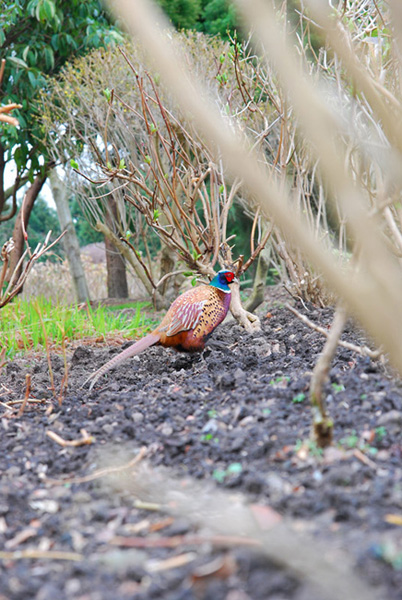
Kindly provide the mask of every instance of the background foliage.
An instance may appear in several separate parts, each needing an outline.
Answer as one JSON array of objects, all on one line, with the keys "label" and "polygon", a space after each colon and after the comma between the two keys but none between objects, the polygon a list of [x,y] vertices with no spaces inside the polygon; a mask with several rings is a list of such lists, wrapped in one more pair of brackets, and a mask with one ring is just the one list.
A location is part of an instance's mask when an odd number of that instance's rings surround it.
[{"label": "background foliage", "polygon": [[47,160],[47,148],[38,140],[38,115],[34,101],[40,89],[46,88],[47,78],[57,75],[64,64],[73,57],[84,54],[90,49],[122,41],[122,34],[115,28],[97,0],[89,0],[85,2],[78,0],[18,0],[2,5],[0,19],[0,56],[6,60],[3,82],[0,92],[0,103],[19,102],[23,109],[14,113],[20,124],[19,128],[11,127],[2,127],[0,134],[0,214],[6,210],[6,201],[11,197],[10,190],[5,190],[4,172],[7,164],[13,165],[16,173],[15,183],[18,188],[28,180],[32,181],[36,173],[40,172]]}]

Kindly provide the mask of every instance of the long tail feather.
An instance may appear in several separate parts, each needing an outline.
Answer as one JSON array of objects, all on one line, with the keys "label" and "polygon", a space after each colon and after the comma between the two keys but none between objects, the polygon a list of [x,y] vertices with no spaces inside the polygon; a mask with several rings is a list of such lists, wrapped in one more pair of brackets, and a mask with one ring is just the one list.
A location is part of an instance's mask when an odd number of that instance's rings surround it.
[{"label": "long tail feather", "polygon": [[150,333],[114,357],[87,378],[82,387],[84,387],[89,381],[91,382],[89,388],[91,390],[98,379],[108,371],[125,361],[129,358],[138,354],[147,348],[157,343],[161,339],[159,334]]}]

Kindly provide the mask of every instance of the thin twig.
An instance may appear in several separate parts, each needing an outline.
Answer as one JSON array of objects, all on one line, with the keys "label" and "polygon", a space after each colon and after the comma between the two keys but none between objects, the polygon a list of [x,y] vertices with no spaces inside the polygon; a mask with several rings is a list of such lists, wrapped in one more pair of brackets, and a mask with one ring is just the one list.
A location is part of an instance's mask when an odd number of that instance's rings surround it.
[{"label": "thin twig", "polygon": [[53,431],[47,431],[46,434],[48,437],[63,447],[79,447],[85,445],[89,445],[93,443],[94,437],[89,435],[85,429],[81,429],[80,431],[82,438],[74,440],[66,440]]},{"label": "thin twig", "polygon": [[31,376],[30,374],[26,374],[26,386],[25,395],[20,408],[18,412],[18,417],[21,417],[25,409],[26,405],[27,404],[31,389]]},{"label": "thin twig", "polygon": [[[366,346],[359,346],[352,343],[341,340],[339,340],[338,345],[360,354],[360,355],[367,356],[373,360],[377,360],[383,353],[382,347],[377,350],[372,350]],[[328,337],[329,331],[321,327],[313,322],[290,305],[286,303],[285,307],[298,317],[303,323],[312,329],[325,336]]]},{"label": "thin twig", "polygon": [[66,478],[61,480],[47,479],[45,480],[48,485],[63,485],[67,483],[72,484],[81,483],[85,483],[93,481],[99,478],[107,476],[111,474],[118,473],[132,468],[142,461],[146,454],[146,447],[142,447],[139,452],[129,463],[115,467],[109,467],[95,471],[93,474],[81,477]]},{"label": "thin twig", "polygon": [[228,548],[241,546],[254,547],[261,547],[261,542],[256,539],[248,537],[224,535],[213,535],[209,536],[193,535],[178,535],[169,537],[150,538],[135,536],[131,537],[117,536],[114,537],[108,542],[112,545],[123,547],[136,548],[176,548],[184,546],[188,546],[208,544],[215,546]]},{"label": "thin twig", "polygon": [[79,561],[84,559],[84,555],[75,552],[53,551],[48,551],[37,549],[29,549],[25,550],[11,552],[0,551],[0,560],[11,561],[25,559],[43,559],[56,560]]}]

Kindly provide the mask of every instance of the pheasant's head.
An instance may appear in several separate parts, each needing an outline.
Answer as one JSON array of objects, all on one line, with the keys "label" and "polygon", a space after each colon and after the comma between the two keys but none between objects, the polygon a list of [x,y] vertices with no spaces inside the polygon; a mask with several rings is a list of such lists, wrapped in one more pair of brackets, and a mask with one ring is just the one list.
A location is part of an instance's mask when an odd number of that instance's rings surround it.
[{"label": "pheasant's head", "polygon": [[225,269],[218,272],[215,276],[210,283],[210,285],[219,289],[225,292],[230,292],[229,285],[234,282],[238,281],[233,272]]}]

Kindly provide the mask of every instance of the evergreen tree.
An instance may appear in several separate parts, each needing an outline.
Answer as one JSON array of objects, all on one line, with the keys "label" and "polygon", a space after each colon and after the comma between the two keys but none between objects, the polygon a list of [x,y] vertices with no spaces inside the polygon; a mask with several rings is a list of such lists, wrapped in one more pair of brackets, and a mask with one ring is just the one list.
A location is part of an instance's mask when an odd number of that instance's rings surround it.
[{"label": "evergreen tree", "polygon": [[202,32],[214,35],[219,35],[225,39],[228,35],[228,31],[232,31],[238,28],[238,19],[236,9],[234,3],[229,0],[202,0],[202,9],[198,27]]},{"label": "evergreen tree", "polygon": [[200,0],[158,0],[159,4],[173,24],[178,29],[186,29],[195,28],[199,18],[201,6],[200,5]]}]

